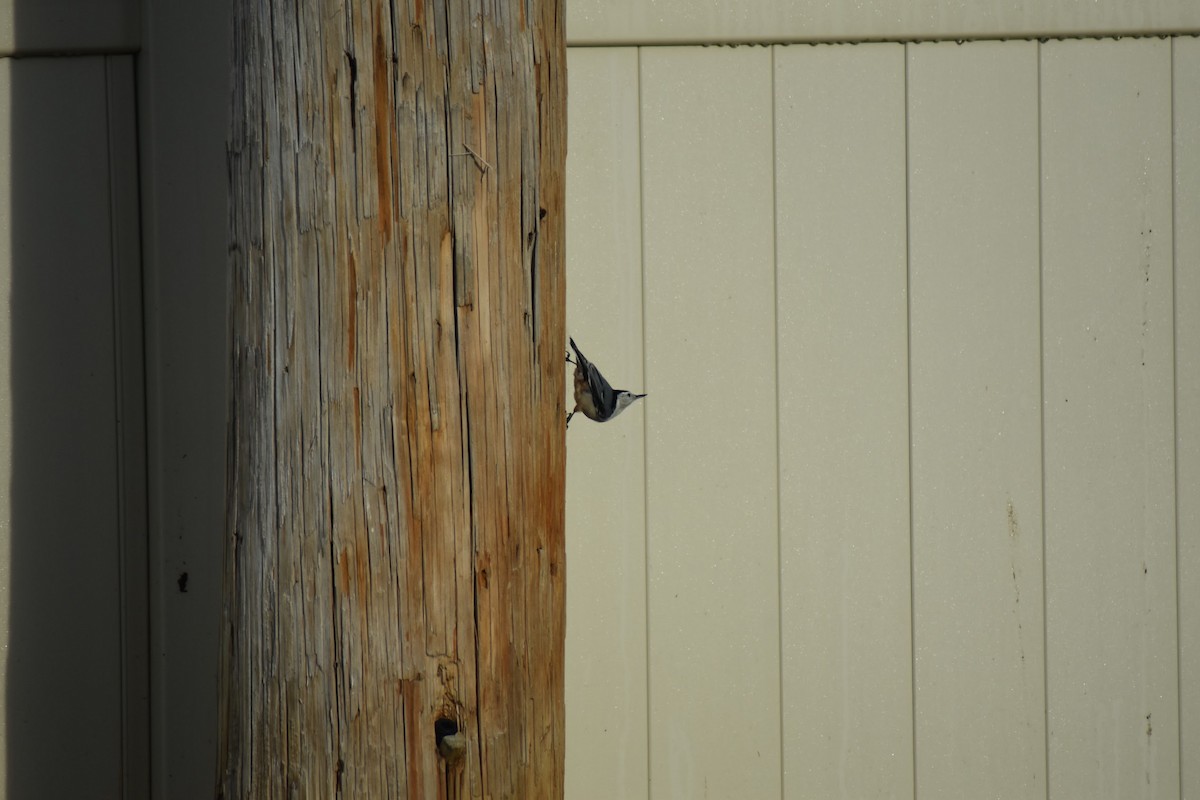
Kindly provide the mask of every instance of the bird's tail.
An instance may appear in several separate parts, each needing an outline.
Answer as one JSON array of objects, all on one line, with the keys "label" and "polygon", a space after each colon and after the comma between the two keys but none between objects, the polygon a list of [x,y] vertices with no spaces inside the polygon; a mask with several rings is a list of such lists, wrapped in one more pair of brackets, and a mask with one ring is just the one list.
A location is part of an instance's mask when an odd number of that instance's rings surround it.
[{"label": "bird's tail", "polygon": [[574,351],[578,361],[584,363],[584,364],[588,363],[587,359],[582,354],[572,338],[569,338],[569,342],[571,347]]}]

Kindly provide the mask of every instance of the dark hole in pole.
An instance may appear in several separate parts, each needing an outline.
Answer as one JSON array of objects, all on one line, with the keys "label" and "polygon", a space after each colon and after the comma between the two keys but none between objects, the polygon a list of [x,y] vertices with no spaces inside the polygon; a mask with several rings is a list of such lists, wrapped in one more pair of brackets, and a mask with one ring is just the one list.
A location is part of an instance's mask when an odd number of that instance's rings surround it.
[{"label": "dark hole in pole", "polygon": [[444,717],[437,718],[434,723],[435,735],[435,744],[440,747],[443,739],[458,732],[458,725],[454,720]]}]

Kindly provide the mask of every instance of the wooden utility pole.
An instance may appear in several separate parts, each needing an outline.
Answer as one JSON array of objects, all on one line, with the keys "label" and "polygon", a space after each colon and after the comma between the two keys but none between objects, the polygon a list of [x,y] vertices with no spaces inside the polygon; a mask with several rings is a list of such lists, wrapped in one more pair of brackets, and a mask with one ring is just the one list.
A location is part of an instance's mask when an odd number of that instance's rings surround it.
[{"label": "wooden utility pole", "polygon": [[562,3],[551,0],[236,0],[230,155],[232,247],[232,389],[218,798],[559,798],[563,788],[564,492],[564,277],[565,59]]}]

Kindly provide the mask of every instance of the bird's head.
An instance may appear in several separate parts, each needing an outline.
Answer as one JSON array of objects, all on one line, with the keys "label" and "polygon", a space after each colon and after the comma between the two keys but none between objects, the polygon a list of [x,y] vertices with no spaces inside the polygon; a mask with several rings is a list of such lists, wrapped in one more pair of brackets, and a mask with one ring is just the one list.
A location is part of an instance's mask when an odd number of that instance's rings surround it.
[{"label": "bird's head", "polygon": [[626,390],[617,390],[615,406],[612,417],[615,417],[637,400],[647,396],[644,394],[636,394]]}]

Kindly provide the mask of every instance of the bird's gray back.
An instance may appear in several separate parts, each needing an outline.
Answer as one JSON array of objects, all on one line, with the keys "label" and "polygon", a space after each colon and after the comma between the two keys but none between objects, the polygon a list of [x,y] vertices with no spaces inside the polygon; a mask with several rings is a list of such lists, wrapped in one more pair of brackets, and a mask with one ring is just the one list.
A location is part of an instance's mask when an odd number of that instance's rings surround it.
[{"label": "bird's gray back", "polygon": [[587,367],[588,383],[594,398],[599,409],[603,409],[611,412],[615,407],[615,392],[608,382],[595,366],[589,361]]}]

